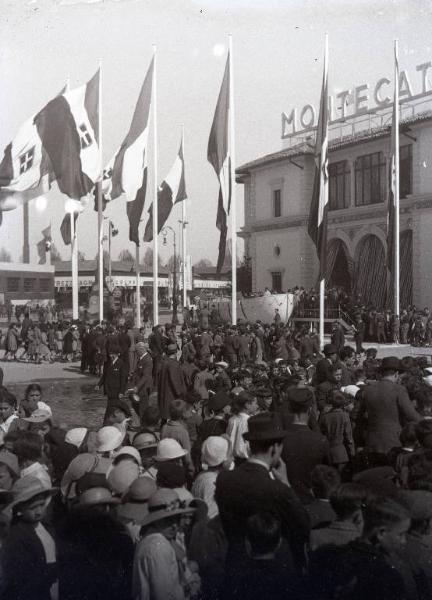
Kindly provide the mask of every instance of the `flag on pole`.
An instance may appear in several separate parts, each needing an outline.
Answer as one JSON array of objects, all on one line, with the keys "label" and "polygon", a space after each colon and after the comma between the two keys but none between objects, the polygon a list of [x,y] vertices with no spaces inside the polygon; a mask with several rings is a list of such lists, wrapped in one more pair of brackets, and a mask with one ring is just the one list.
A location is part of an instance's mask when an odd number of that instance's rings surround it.
[{"label": "flag on pole", "polygon": [[327,223],[328,201],[328,78],[327,49],[324,56],[324,64],[322,86],[315,149],[315,170],[312,199],[310,209],[308,225],[308,233],[315,245],[319,261],[319,282],[325,278],[326,268],[327,246]]},{"label": "flag on pole", "polygon": [[[71,216],[71,213],[66,213],[63,219],[60,227],[60,231],[63,241],[64,245],[70,245],[72,240],[71,239],[71,224],[70,220]],[[74,223],[76,230],[76,226],[78,215],[79,217],[78,213],[73,213]]]},{"label": "flag on pole", "polygon": [[149,130],[150,125],[149,120],[152,92],[154,64],[154,59],[152,59],[139,95],[129,131],[119,149],[104,170],[102,185],[103,201],[108,202],[117,198],[125,192],[127,203],[127,213],[129,221],[129,239],[139,245],[138,230],[145,202],[147,175],[147,149]]},{"label": "flag on pole", "polygon": [[42,240],[37,243],[37,250],[39,258],[39,264],[46,264],[46,253],[50,250],[50,246],[52,241],[51,232],[51,224],[41,232],[42,236]]},{"label": "flag on pole", "polygon": [[231,164],[229,142],[230,77],[230,58],[228,53],[223,79],[218,98],[208,143],[207,158],[212,165],[219,180],[218,208],[217,213],[216,225],[220,231],[219,251],[217,265],[217,271],[220,272],[224,261],[227,235],[227,216],[230,210],[232,185],[231,176]]},{"label": "flag on pole", "polygon": [[100,71],[98,70],[91,80],[85,85],[66,91],[52,100],[35,116],[34,120],[39,136],[52,164],[52,168],[60,190],[70,198],[77,199],[85,196],[90,192],[100,175],[101,167],[101,160],[99,148],[99,125],[98,121],[99,107],[99,83]]},{"label": "flag on pole", "polygon": [[[179,150],[174,163],[166,178],[162,183],[158,190],[158,232],[159,234],[169,216],[174,204],[178,203],[186,199],[185,175],[183,149],[183,141],[182,139]],[[153,202],[149,209],[149,218],[146,225],[144,237],[144,242],[151,242],[153,239]]]},{"label": "flag on pole", "polygon": [[392,116],[391,137],[391,146],[390,151],[391,155],[390,166],[390,179],[388,205],[387,224],[387,267],[391,274],[393,274],[395,265],[395,228],[396,206],[396,195],[397,179],[399,176],[399,170],[396,159],[397,153],[397,133],[399,126],[399,92],[398,88],[399,80],[399,68],[397,56],[395,52],[395,74],[394,97]]}]

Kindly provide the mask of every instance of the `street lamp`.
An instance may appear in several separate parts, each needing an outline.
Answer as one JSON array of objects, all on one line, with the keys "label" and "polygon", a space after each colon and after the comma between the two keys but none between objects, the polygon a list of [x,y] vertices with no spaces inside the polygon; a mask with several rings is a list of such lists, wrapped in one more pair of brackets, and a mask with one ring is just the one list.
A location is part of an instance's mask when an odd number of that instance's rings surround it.
[{"label": "street lamp", "polygon": [[178,305],[177,292],[177,275],[176,271],[177,267],[176,237],[174,229],[168,225],[162,229],[163,239],[163,245],[167,245],[167,238],[168,230],[172,231],[173,237],[173,244],[174,252],[173,259],[174,257],[173,274],[173,292],[172,297],[173,305],[172,324],[177,325],[178,321],[177,312]]}]

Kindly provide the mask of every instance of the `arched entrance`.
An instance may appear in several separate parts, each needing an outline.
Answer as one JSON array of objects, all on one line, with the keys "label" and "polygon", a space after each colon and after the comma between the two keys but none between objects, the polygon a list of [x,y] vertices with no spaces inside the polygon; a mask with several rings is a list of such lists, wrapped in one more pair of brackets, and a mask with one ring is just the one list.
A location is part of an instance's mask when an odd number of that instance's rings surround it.
[{"label": "arched entrance", "polygon": [[413,239],[412,230],[406,230],[400,233],[400,300],[401,308],[405,308],[413,304]]},{"label": "arched entrance", "polygon": [[327,258],[326,281],[329,287],[339,287],[344,289],[350,295],[352,288],[353,262],[345,244],[340,238],[334,238],[327,244]]},{"label": "arched entrance", "polygon": [[364,302],[373,304],[377,308],[381,308],[385,307],[386,298],[387,272],[385,252],[383,245],[379,238],[375,235],[369,234],[362,238],[358,244],[356,249],[354,275],[354,288],[356,296],[360,295]]}]

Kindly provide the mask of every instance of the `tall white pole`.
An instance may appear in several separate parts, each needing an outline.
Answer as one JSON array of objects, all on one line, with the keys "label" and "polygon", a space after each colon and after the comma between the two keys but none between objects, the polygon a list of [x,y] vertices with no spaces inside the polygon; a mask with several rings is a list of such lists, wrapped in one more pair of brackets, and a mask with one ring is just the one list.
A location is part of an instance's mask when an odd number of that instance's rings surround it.
[{"label": "tall white pole", "polygon": [[398,56],[398,40],[394,40],[394,69],[395,73],[394,90],[394,101],[396,105],[394,112],[395,123],[393,123],[394,133],[394,142],[395,178],[394,192],[395,222],[394,230],[395,234],[394,238],[395,247],[394,258],[395,262],[394,269],[394,315],[400,316],[400,222],[399,207],[400,203],[399,176],[399,79]]},{"label": "tall white pole", "polygon": [[153,45],[154,59],[153,92],[153,143],[154,161],[154,188],[153,211],[153,325],[155,326],[159,323],[158,308],[158,185],[157,162],[157,157],[158,153],[157,148],[157,78],[156,45]]},{"label": "tall white pole", "polygon": [[[185,309],[187,306],[186,271],[186,261],[187,257],[186,246],[186,219],[187,205],[186,207],[187,198],[185,198],[182,203],[182,260],[183,266],[182,270],[183,290],[183,308]],[[183,158],[185,161],[184,133],[184,126],[182,126],[182,138]]]},{"label": "tall white pole", "polygon": [[70,213],[70,223],[71,245],[71,258],[72,280],[72,316],[73,320],[78,320],[79,316],[78,295],[78,251],[77,234],[75,224],[75,215],[72,210]]},{"label": "tall white pole", "polygon": [[[319,300],[319,333],[320,349],[323,349],[324,345],[325,303],[325,277],[320,281]],[[320,190],[320,196],[322,196],[322,206],[325,207],[328,205],[328,179],[322,176],[320,178],[320,185],[324,188]],[[327,78],[328,60],[328,35],[326,32],[325,37],[324,68],[324,72]],[[325,136],[327,139],[328,133],[328,114],[322,116],[326,121],[326,131]],[[321,150],[321,162],[323,158],[323,153]],[[327,150],[325,153],[324,161],[327,157]],[[321,171],[324,165],[320,164]]]},{"label": "tall white pole", "polygon": [[135,260],[136,280],[136,327],[139,329],[141,326],[141,315],[140,292],[140,247],[137,243],[136,248]]},{"label": "tall white pole", "polygon": [[232,184],[231,203],[230,211],[231,215],[231,235],[232,247],[231,251],[232,255],[232,276],[231,280],[232,298],[231,315],[232,313],[232,324],[237,325],[237,254],[236,195],[235,170],[235,123],[234,100],[234,84],[233,61],[233,53],[232,34],[229,35],[230,77],[229,108],[229,141],[231,164],[231,171],[230,175]]},{"label": "tall white pole", "polygon": [[98,209],[98,273],[99,295],[99,321],[103,322],[103,239],[103,221],[102,198],[103,161],[102,128],[102,60],[99,60],[99,67],[100,71],[99,76],[99,105],[98,118],[99,140],[99,148],[101,160],[101,174],[97,189]]}]

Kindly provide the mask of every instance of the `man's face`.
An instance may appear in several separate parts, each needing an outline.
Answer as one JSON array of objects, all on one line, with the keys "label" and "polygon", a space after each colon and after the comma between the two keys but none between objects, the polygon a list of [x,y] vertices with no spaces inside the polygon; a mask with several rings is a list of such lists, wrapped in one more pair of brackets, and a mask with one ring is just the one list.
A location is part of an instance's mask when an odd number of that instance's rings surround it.
[{"label": "man's face", "polygon": [[334,377],[336,382],[340,382],[342,378],[342,370],[340,369],[336,369],[334,372]]},{"label": "man's face", "polygon": [[24,522],[32,524],[36,524],[42,520],[45,514],[48,502],[45,496],[41,497],[36,497],[24,505],[22,507],[20,511],[18,508],[17,512],[21,517]]},{"label": "man's face", "polygon": [[379,536],[379,540],[383,548],[389,552],[400,550],[406,543],[406,535],[409,529],[411,522],[409,518],[399,523],[381,529]]},{"label": "man's face", "polygon": [[255,415],[258,411],[258,402],[256,398],[252,398],[254,399],[250,402],[246,403],[246,410],[249,415]]}]

